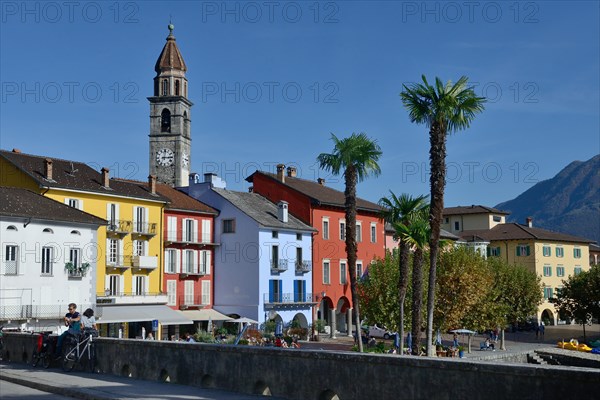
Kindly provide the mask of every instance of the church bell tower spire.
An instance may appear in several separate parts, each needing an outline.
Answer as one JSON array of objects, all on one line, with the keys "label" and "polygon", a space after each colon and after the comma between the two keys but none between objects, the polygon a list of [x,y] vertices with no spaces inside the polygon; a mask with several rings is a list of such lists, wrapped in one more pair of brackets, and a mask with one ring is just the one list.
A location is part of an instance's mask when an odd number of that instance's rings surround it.
[{"label": "church bell tower spire", "polygon": [[166,39],[166,43],[155,65],[154,91],[152,97],[148,97],[150,104],[150,131],[149,170],[151,175],[156,175],[158,181],[173,186],[187,186],[191,160],[191,108],[193,104],[188,99],[188,84],[186,76],[187,67],[176,43],[176,39],[173,33],[174,25],[168,24],[169,34]]}]

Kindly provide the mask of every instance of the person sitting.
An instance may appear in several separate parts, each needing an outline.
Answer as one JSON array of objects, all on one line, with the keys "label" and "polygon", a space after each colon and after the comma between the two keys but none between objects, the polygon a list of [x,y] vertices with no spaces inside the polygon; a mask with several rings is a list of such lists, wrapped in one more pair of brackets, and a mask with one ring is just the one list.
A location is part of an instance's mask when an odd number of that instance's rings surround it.
[{"label": "person sitting", "polygon": [[486,349],[490,349],[490,347],[492,351],[495,351],[495,345],[492,343],[491,342],[489,338],[486,338],[484,345]]},{"label": "person sitting", "polygon": [[81,317],[81,326],[86,337],[90,335],[94,337],[98,337],[98,332],[93,309],[89,308],[86,309]]},{"label": "person sitting", "polygon": [[78,337],[81,331],[81,326],[80,322],[81,318],[80,314],[77,311],[77,305],[74,303],[70,303],[68,306],[68,312],[64,318],[64,325],[69,328],[58,337],[56,350],[55,354],[59,359],[62,355],[62,345],[64,340],[67,335]]},{"label": "person sitting", "polygon": [[300,348],[300,346],[298,342],[298,339],[296,338],[294,338],[291,345],[292,348]]},{"label": "person sitting", "polygon": [[190,333],[188,333],[190,332],[186,333],[185,337],[185,341],[189,343],[195,343],[196,341]]}]

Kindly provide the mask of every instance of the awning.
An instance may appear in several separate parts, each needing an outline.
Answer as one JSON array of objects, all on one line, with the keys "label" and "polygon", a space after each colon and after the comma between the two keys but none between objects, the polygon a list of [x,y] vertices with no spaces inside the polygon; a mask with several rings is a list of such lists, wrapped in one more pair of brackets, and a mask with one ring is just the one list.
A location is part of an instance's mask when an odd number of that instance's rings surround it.
[{"label": "awning", "polygon": [[98,307],[97,315],[100,315],[96,319],[98,323],[138,322],[145,321],[158,320],[161,325],[174,325],[193,324],[193,320],[187,318],[178,311],[172,309],[165,305],[124,305],[122,306],[110,306]]},{"label": "awning", "polygon": [[209,319],[213,321],[226,321],[234,319],[220,313],[213,309],[201,309],[199,310],[190,310],[178,311],[185,317],[195,321],[208,321]]}]

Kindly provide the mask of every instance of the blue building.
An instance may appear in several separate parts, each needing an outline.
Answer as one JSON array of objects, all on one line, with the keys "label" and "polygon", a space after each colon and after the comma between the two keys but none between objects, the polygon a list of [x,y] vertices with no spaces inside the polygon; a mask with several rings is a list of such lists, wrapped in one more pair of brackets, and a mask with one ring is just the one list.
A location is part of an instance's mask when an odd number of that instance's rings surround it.
[{"label": "blue building", "polygon": [[276,204],[257,194],[227,190],[225,182],[213,174],[206,174],[202,183],[198,175],[192,173],[187,190],[189,195],[218,210],[219,214],[215,220],[215,242],[220,243],[215,249],[214,280],[214,308],[230,316],[248,317],[262,323],[271,319],[287,325],[294,319],[304,328],[308,328],[313,320],[314,297],[312,293],[312,236],[316,231],[289,213],[287,203],[283,201]]}]

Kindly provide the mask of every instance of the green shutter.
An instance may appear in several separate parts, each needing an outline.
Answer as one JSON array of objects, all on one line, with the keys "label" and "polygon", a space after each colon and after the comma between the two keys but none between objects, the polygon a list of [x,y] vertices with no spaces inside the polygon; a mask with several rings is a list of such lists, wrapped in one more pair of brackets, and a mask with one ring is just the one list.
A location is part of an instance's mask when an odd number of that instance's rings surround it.
[{"label": "green shutter", "polygon": [[516,250],[516,254],[517,256],[521,256],[521,250],[520,246],[517,246]]},{"label": "green shutter", "polygon": [[530,248],[529,244],[526,248],[526,255],[529,256],[530,254]]}]

